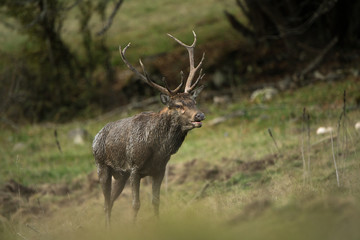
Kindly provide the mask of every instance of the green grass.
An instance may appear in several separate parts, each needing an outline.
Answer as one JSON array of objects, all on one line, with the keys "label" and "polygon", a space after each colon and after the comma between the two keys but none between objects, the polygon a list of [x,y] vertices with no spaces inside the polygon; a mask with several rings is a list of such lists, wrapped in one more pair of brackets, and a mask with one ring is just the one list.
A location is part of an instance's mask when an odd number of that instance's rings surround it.
[{"label": "green grass", "polygon": [[[107,31],[106,42],[107,46],[112,50],[112,64],[124,69],[118,50],[119,45],[125,47],[129,42],[133,43],[131,47],[128,51],[128,60],[135,63],[140,58],[166,52],[175,48],[181,48],[165,34],[170,33],[186,43],[190,43],[193,41],[192,30],[196,31],[198,38],[198,44],[202,45],[207,42],[215,40],[217,41],[239,39],[239,35],[231,27],[224,16],[223,11],[226,9],[233,9],[236,2],[229,0],[224,1],[212,0],[208,1],[202,0],[197,0],[193,1],[187,0],[180,3],[170,0],[163,0],[149,1],[133,0],[124,2],[113,21],[111,28]],[[79,13],[77,8],[75,7],[65,15],[65,19],[62,28],[61,34],[64,40],[73,52],[79,53],[81,59],[85,57],[78,23]],[[31,42],[19,31],[9,29],[0,23],[0,50],[10,54],[21,54],[24,44],[31,48]],[[99,38],[95,34],[105,25],[95,13],[91,19],[89,25],[95,41]],[[113,5],[109,4],[108,15],[111,13]]]},{"label": "green grass", "polygon": [[[360,223],[359,144],[360,133],[353,130],[354,123],[360,119],[360,114],[358,109],[347,111],[346,130],[341,129],[340,136],[334,140],[336,156],[340,177],[341,188],[337,187],[332,155],[331,140],[315,135],[316,127],[323,125],[337,127],[342,107],[343,90],[347,91],[348,108],[353,109],[360,89],[357,79],[348,78],[340,82],[317,84],[281,93],[271,101],[260,104],[251,103],[245,95],[226,107],[214,106],[210,103],[202,102],[200,108],[206,110],[207,119],[202,128],[191,131],[178,153],[172,157],[170,164],[176,164],[196,159],[210,163],[203,168],[215,165],[225,169],[231,169],[239,164],[263,159],[278,152],[267,131],[270,127],[279,147],[281,156],[274,158],[275,163],[262,170],[234,172],[228,179],[217,180],[211,183],[203,198],[193,201],[194,197],[206,181],[202,179],[195,181],[187,180],[181,185],[170,184],[167,193],[162,189],[161,222],[153,221],[152,208],[149,198],[150,186],[142,184],[141,191],[142,206],[139,215],[139,223],[135,228],[131,223],[131,208],[130,191],[127,187],[123,196],[116,202],[113,212],[113,225],[118,227],[106,232],[102,223],[104,218],[102,210],[103,199],[100,188],[89,194],[84,186],[66,197],[46,195],[36,195],[28,200],[20,203],[23,210],[11,216],[14,222],[0,219],[2,236],[12,239],[19,233],[41,239],[95,239],[103,233],[107,239],[122,236],[127,239],[167,239],[171,238],[184,239],[192,238],[203,239],[236,239],[240,236],[250,239],[302,239],[359,239],[360,233],[357,227]],[[16,130],[2,128],[0,136],[0,184],[12,178],[25,185],[32,186],[47,183],[65,183],[70,184],[79,179],[86,183],[86,175],[96,169],[91,151],[91,138],[83,145],[75,145],[66,137],[69,130],[82,126],[93,136],[108,122],[137,113],[132,112],[105,117],[100,120],[88,120],[59,125],[48,124],[23,126]],[[301,153],[302,110],[305,106],[311,117],[310,129],[311,133],[311,173],[304,176]],[[206,122],[214,118],[241,109],[246,110],[246,115],[215,126],[208,126]],[[25,211],[39,205],[48,210],[43,214],[33,215]],[[56,128],[63,153],[57,149],[54,135]],[[41,236],[25,225],[29,224],[40,231]],[[13,146],[22,142],[22,147],[16,151]],[[221,164],[223,158],[230,159],[225,166]],[[345,133],[349,145],[343,146]],[[305,157],[307,162],[307,146],[305,137]],[[198,168],[199,174],[208,169]],[[185,173],[175,171],[175,175]]]},{"label": "green grass", "polygon": [[[294,91],[282,93],[271,102],[260,107],[244,99],[230,105],[226,109],[202,103],[203,107],[206,111],[208,121],[222,114],[241,109],[246,110],[246,116],[234,119],[216,126],[207,126],[205,121],[204,127],[190,132],[182,147],[172,158],[172,163],[188,161],[194,159],[200,159],[211,162],[215,162],[224,157],[233,158],[238,158],[244,161],[252,161],[277,151],[268,133],[268,128],[271,128],[275,138],[282,151],[292,151],[299,148],[302,111],[303,107],[308,108],[311,118],[312,143],[322,138],[314,135],[315,130],[317,126],[329,124],[336,128],[341,111],[343,90],[347,90],[349,105],[354,105],[354,99],[359,91],[359,86],[352,79],[335,84],[329,84],[321,83],[315,86],[310,86]],[[110,117],[100,122],[88,121],[84,124],[78,122],[61,125],[31,125],[22,127],[16,131],[2,128],[0,142],[0,153],[3,159],[0,163],[1,172],[0,177],[0,184],[11,178],[18,180],[23,184],[30,185],[48,182],[69,181],[82,173],[88,173],[94,169],[93,158],[91,151],[91,138],[83,145],[74,145],[67,137],[68,131],[79,126],[85,128],[93,137],[106,123],[126,116],[126,115]],[[60,153],[56,145],[54,134],[55,128],[57,130],[63,153]],[[351,117],[348,124],[353,125],[357,117]],[[23,145],[19,150],[13,149],[19,143]],[[349,136],[355,137],[353,130],[349,131]],[[350,116],[357,112],[349,112]]]},{"label": "green grass", "polygon": [[[230,39],[235,34],[224,17],[223,10],[230,6],[234,6],[234,2],[230,1],[218,1],[214,0],[208,1],[200,0],[192,1],[188,0],[184,1],[180,4],[170,0],[144,1],[135,0],[124,3],[109,33],[111,37],[108,42],[109,46],[114,46],[117,55],[117,45],[125,46],[128,42],[133,42],[132,51],[135,60],[142,55],[150,55],[168,51],[177,45],[165,35],[169,33],[188,43],[192,42],[193,38],[191,31],[194,30],[197,32],[199,44],[205,43],[207,39],[218,38],[218,37]],[[141,9],[138,4],[142,5]]]},{"label": "green grass", "polygon": [[[135,114],[135,111],[114,115],[104,116],[99,120],[92,119],[64,124],[45,124],[21,126],[16,131],[5,127],[0,128],[0,187],[11,178],[27,186],[39,186],[47,183],[69,185],[81,179],[80,189],[65,196],[57,196],[36,194],[28,199],[15,201],[21,208],[8,219],[0,215],[0,239],[16,239],[24,237],[30,239],[183,239],[359,239],[360,209],[359,145],[360,133],[353,130],[354,123],[360,120],[359,109],[355,109],[355,99],[359,97],[360,87],[358,79],[349,77],[337,82],[322,82],[294,90],[282,92],[271,101],[258,104],[249,101],[248,96],[241,94],[228,106],[216,106],[208,102],[201,102],[200,108],[205,111],[207,118],[202,128],[191,131],[179,151],[172,158],[169,164],[180,164],[196,159],[210,164],[203,167],[216,166],[228,169],[235,168],[238,164],[262,160],[278,152],[267,131],[270,127],[280,150],[280,156],[274,158],[275,163],[262,170],[234,172],[230,177],[212,182],[202,198],[194,201],[195,196],[208,180],[202,179],[195,181],[187,180],[181,185],[169,183],[167,191],[162,187],[161,220],[154,221],[149,195],[151,191],[150,186],[141,184],[141,207],[137,226],[131,223],[131,193],[128,187],[115,205],[113,211],[113,229],[104,229],[103,202],[100,187],[90,193],[86,188],[87,174],[96,170],[91,150],[91,139],[106,123]],[[231,39],[234,34],[223,17],[223,9],[233,9],[234,1],[199,0],[193,1],[185,0],[181,5],[171,0],[145,1],[134,0],[124,2],[108,34],[107,44],[113,48],[114,64],[120,63],[116,46],[132,42],[129,57],[131,61],[144,56],[164,52],[178,46],[164,34],[168,32],[187,42],[192,42],[191,29],[197,32],[200,45],[209,40]],[[346,127],[334,141],[341,187],[337,187],[332,155],[331,140],[314,134],[318,126],[331,126],[336,129],[342,109],[343,93],[346,89],[348,107]],[[311,173],[304,174],[301,154],[302,124],[302,111],[305,106],[310,115],[311,147],[310,155]],[[1,48],[15,51],[25,40],[15,32],[5,35],[6,29],[1,36]],[[67,137],[68,131],[81,126],[92,135],[84,145],[76,145]],[[80,40],[76,38],[77,24],[70,17],[64,25],[64,37],[76,50]],[[214,126],[206,125],[212,119],[238,110],[245,110],[245,115]],[[94,33],[101,25],[95,17],[92,21]],[[62,152],[58,150],[54,135],[56,128]],[[308,162],[306,138],[305,134],[305,158]],[[227,166],[222,165],[223,159],[228,159]],[[76,18],[76,11],[69,15]],[[344,145],[346,135],[348,146]],[[184,172],[174,172],[175,176]],[[199,172],[208,170],[199,168]]]}]

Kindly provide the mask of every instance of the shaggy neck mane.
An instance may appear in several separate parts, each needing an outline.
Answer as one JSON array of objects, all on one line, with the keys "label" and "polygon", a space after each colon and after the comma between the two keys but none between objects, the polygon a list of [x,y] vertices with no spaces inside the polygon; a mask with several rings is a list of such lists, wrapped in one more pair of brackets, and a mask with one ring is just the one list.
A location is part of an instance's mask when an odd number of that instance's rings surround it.
[{"label": "shaggy neck mane", "polygon": [[158,123],[163,125],[163,127],[158,129],[162,129],[166,132],[163,132],[163,136],[167,136],[164,139],[163,144],[167,146],[172,154],[176,153],[177,151],[180,147],[186,136],[188,131],[185,131],[181,128],[183,128],[179,115],[175,113],[168,109],[168,107],[163,108],[159,113],[161,121]]}]

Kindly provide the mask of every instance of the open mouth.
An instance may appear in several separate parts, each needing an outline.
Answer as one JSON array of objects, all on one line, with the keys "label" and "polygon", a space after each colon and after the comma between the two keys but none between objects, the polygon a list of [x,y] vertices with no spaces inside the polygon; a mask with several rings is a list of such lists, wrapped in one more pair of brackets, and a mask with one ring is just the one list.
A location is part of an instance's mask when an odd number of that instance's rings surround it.
[{"label": "open mouth", "polygon": [[200,128],[202,126],[202,122],[198,121],[193,121],[191,122],[194,127],[196,128]]}]

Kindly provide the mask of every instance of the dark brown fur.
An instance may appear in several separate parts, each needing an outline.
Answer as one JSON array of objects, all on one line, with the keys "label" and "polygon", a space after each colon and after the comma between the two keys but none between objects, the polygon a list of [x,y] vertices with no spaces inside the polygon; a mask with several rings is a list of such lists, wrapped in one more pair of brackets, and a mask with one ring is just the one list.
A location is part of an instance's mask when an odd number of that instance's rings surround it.
[{"label": "dark brown fur", "polygon": [[[140,207],[139,194],[140,179],[146,176],[151,176],[153,180],[152,187],[152,202],[154,206],[155,214],[159,215],[160,188],[165,172],[166,165],[169,160],[171,155],[176,153],[187,135],[188,131],[196,127],[201,127],[201,121],[205,119],[204,114],[197,109],[195,99],[201,89],[188,93],[178,93],[173,96],[161,95],[161,100],[167,106],[158,113],[150,112],[144,112],[131,117],[107,124],[95,137],[93,144],[93,151],[100,181],[101,186],[105,197],[105,211],[108,224],[110,220],[111,210],[114,202],[121,193],[125,185],[126,181],[130,178],[133,198],[134,220]],[[112,177],[116,180],[112,184]]]}]

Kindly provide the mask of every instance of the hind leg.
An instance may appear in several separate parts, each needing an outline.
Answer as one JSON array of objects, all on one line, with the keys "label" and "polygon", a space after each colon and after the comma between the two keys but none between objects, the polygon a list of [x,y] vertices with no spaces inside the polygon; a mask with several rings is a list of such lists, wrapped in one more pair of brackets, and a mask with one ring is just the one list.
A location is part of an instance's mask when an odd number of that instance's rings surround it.
[{"label": "hind leg", "polygon": [[110,212],[112,208],[115,200],[117,199],[122,192],[127,181],[130,175],[130,172],[126,171],[122,172],[118,173],[120,174],[114,174],[115,180],[112,185],[112,189],[110,203]]},{"label": "hind leg", "polygon": [[105,165],[98,165],[98,174],[100,183],[103,193],[105,201],[104,204],[104,208],[106,217],[105,222],[106,226],[110,226],[111,209],[110,205],[111,189],[111,182],[112,178],[111,171],[110,167],[109,167]]},{"label": "hind leg", "polygon": [[140,208],[140,201],[139,196],[140,182],[141,178],[139,173],[137,169],[132,169],[130,176],[130,182],[132,189],[132,196],[133,202],[132,200],[133,214],[133,220],[135,224],[136,220],[137,214]]}]

